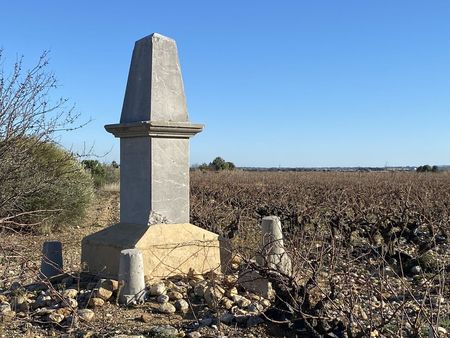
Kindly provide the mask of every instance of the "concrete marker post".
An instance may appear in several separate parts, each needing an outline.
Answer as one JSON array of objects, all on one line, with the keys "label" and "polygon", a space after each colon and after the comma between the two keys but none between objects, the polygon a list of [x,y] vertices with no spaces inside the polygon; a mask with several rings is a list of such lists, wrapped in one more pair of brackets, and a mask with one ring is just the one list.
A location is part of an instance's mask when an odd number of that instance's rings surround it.
[{"label": "concrete marker post", "polygon": [[291,260],[285,250],[283,239],[283,236],[280,218],[276,216],[268,216],[263,218],[261,225],[262,231],[262,236],[261,251],[262,255],[260,264],[266,263],[269,268],[277,269],[279,271],[287,275],[292,275],[292,265]]},{"label": "concrete marker post", "polygon": [[119,267],[119,283],[121,283],[119,298],[120,303],[127,305],[141,303],[144,301],[145,293],[144,266],[142,253],[137,249],[127,249],[121,251]]},{"label": "concrete marker post", "polygon": [[42,277],[46,278],[50,278],[57,275],[61,274],[63,269],[62,244],[61,242],[57,241],[47,241],[43,243],[41,267],[40,272]]}]

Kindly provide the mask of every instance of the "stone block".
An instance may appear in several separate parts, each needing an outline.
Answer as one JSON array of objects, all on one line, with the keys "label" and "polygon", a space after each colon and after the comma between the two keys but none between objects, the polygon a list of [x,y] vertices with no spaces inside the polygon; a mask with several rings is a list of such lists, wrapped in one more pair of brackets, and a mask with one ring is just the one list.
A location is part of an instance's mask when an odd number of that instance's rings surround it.
[{"label": "stone block", "polygon": [[57,275],[62,274],[63,265],[62,248],[62,243],[58,241],[48,241],[43,243],[43,247],[42,252],[43,255],[41,265],[41,276],[45,278],[50,278]]},{"label": "stone block", "polygon": [[241,286],[246,290],[254,293],[258,295],[267,299],[272,298],[273,294],[272,284],[265,278],[262,277],[257,271],[251,270],[247,270],[240,272],[239,277],[237,283]]},{"label": "stone block", "polygon": [[146,277],[160,279],[173,275],[182,274],[187,274],[190,268],[202,273],[212,270],[220,270],[221,265],[220,244],[218,235],[188,223],[174,224],[156,224],[147,226],[119,223],[84,238],[82,242],[82,265],[91,272],[107,278],[118,278],[120,255],[121,250],[135,248],[141,251],[144,264],[144,273]]}]

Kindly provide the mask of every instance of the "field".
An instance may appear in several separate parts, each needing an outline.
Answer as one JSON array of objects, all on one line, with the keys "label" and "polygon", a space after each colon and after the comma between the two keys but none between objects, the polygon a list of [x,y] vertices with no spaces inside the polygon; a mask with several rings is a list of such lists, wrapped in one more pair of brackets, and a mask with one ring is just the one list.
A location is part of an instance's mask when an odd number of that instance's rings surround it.
[{"label": "field", "polygon": [[192,177],[192,222],[233,238],[234,247],[250,259],[258,249],[260,238],[258,227],[263,215],[277,215],[281,219],[288,249],[294,263],[294,281],[281,281],[285,284],[297,283],[297,287],[287,296],[296,318],[309,319],[319,332],[335,327],[335,335],[345,332],[349,336],[363,336],[383,334],[387,336],[425,336],[432,326],[450,328],[449,288],[450,266],[448,237],[450,228],[450,176],[446,173],[438,174],[398,173],[394,172],[376,173],[271,173],[235,172],[225,173],[197,172]]},{"label": "field", "polygon": [[[268,271],[259,270],[271,279],[279,296],[274,308],[268,316],[280,331],[288,326],[309,335],[329,333],[339,337],[423,337],[434,331],[450,329],[450,260],[449,247],[450,215],[450,175],[446,173],[429,174],[388,172],[374,173],[244,172],[240,171],[220,172],[193,171],[191,175],[191,222],[230,238],[234,252],[239,253],[243,259],[241,265],[257,269],[252,259],[260,249],[260,221],[265,215],[278,215],[282,222],[286,246],[293,262],[293,276],[275,276]],[[63,240],[66,270],[79,271],[80,239],[86,235],[118,220],[118,193],[113,191],[100,191],[87,220],[78,227],[50,235],[26,234],[2,230],[0,248],[0,289],[9,287],[13,281],[32,282],[40,262],[39,252],[43,241],[51,239]],[[100,323],[92,324],[91,329],[106,335],[116,331],[135,333],[145,332],[145,325],[131,320],[138,314],[114,307],[101,310],[114,312],[114,318],[103,316]],[[21,318],[0,328],[8,334],[15,331],[19,337],[27,330],[27,318]],[[252,331],[234,331],[231,327],[228,333],[229,337],[240,337]],[[262,337],[276,336],[273,329],[254,333]],[[170,324],[181,323],[181,318],[174,317],[169,320]]]}]

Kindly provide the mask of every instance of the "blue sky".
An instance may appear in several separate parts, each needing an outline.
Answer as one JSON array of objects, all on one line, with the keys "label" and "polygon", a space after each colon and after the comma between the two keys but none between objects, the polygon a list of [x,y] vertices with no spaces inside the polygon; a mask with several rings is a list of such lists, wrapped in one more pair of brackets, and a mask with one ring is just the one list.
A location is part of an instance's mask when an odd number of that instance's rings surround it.
[{"label": "blue sky", "polygon": [[56,74],[61,86],[56,94],[69,98],[85,119],[92,117],[93,122],[79,131],[62,136],[62,144],[75,149],[93,145],[97,155],[109,152],[101,161],[119,160],[119,142],[103,129],[103,125],[119,121],[133,45],[135,41],[155,31],[177,40],[190,118],[192,122],[206,124],[205,130],[191,140],[191,163],[209,162],[218,155],[240,166],[362,166],[450,164],[450,1],[381,0],[363,1],[260,1],[84,1],[16,1],[3,2],[0,14],[0,44],[10,65],[22,53],[30,64],[35,62],[43,50],[51,50],[50,69]]}]

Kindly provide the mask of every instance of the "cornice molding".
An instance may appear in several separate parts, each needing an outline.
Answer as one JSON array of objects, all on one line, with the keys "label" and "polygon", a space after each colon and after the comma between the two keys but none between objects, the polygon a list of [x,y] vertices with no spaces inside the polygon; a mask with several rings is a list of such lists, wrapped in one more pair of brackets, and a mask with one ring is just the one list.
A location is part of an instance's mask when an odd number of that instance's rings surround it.
[{"label": "cornice molding", "polygon": [[202,131],[204,126],[201,124],[193,124],[189,122],[152,121],[141,121],[137,122],[116,124],[105,125],[105,129],[116,137],[120,138],[143,137],[176,138],[189,138]]}]

